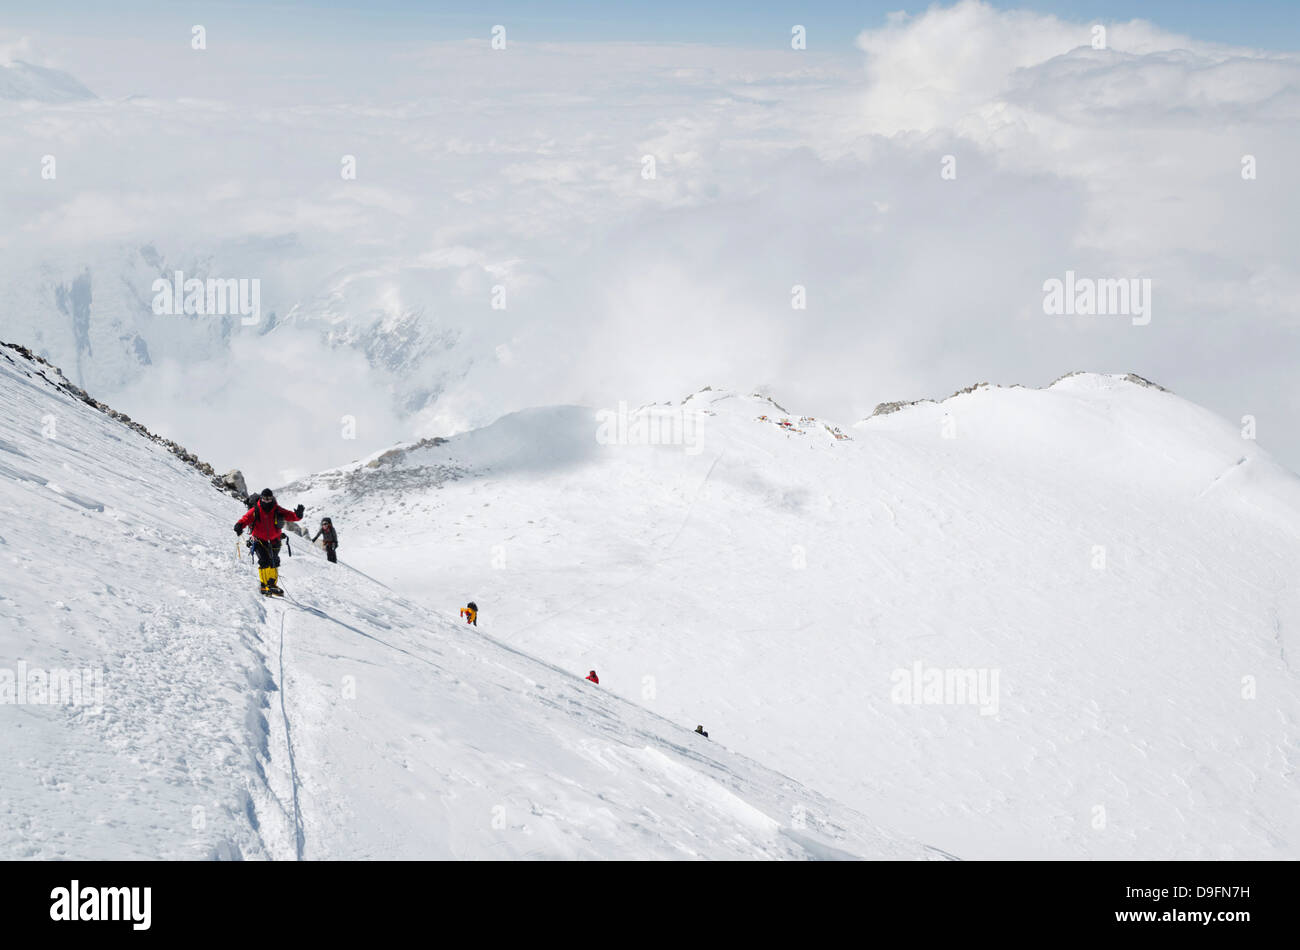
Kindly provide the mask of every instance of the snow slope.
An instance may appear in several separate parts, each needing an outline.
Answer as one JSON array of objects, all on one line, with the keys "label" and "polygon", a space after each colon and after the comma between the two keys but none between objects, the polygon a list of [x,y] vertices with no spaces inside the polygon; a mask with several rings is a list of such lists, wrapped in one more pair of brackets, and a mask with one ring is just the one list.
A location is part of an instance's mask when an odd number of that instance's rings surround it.
[{"label": "snow slope", "polygon": [[[249,560],[238,560],[233,525],[240,507],[181,459],[59,388],[57,372],[0,345],[0,736],[0,858],[733,858],[942,857],[938,851],[877,827],[872,821],[714,742],[581,679],[583,669],[540,662],[483,632],[452,623],[346,565],[331,565],[301,541],[283,561],[284,601],[261,599]],[[42,704],[32,671],[97,670],[103,691],[82,693],[80,705]],[[16,703],[18,670],[30,687]]]},{"label": "snow slope", "polygon": [[[445,618],[474,598],[484,631],[567,669],[598,668],[605,688],[681,722],[703,722],[718,742],[766,762],[891,826],[965,857],[1300,858],[1297,659],[1300,655],[1300,481],[1219,417],[1134,377],[1075,374],[1044,390],[978,387],[944,401],[903,405],[842,431],[786,412],[768,399],[705,390],[676,406],[645,407],[617,425],[585,408],[563,407],[523,412],[448,441],[410,446],[299,482],[292,489],[340,528],[340,555]],[[677,444],[637,444],[651,415]],[[949,693],[902,692],[937,675],[953,684]],[[990,689],[982,699],[955,691],[962,678]]]}]

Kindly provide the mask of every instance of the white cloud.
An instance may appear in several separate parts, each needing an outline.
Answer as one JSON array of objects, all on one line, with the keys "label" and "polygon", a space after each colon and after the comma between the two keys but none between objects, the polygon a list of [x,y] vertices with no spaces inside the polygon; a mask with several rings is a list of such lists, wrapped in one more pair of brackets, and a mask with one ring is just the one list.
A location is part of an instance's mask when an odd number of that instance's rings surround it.
[{"label": "white cloud", "polygon": [[10,34],[0,33],[0,67],[12,65],[19,62],[25,62],[33,65],[49,67],[53,65],[48,59],[38,48],[30,36],[17,36]]},{"label": "white cloud", "polygon": [[[1091,48],[1092,24],[965,1],[864,31],[855,57],[673,45],[516,43],[500,54],[473,43],[412,47],[404,57],[294,48],[275,61],[250,43],[208,61],[165,50],[137,74],[78,77],[151,92],[154,98],[29,109],[0,105],[0,164],[29,171],[0,182],[0,198],[13,213],[6,254],[28,264],[53,261],[65,281],[105,243],[155,244],[169,260],[204,260],[239,276],[266,275],[265,308],[293,318],[267,336],[293,348],[331,340],[309,358],[365,392],[369,412],[387,404],[387,428],[417,436],[488,421],[499,413],[543,402],[635,403],[674,398],[705,384],[767,387],[801,409],[846,422],[884,400],[941,394],[979,380],[1044,384],[1069,369],[1134,370],[1231,415],[1249,412],[1261,418],[1261,439],[1300,464],[1300,440],[1279,443],[1300,398],[1289,362],[1300,290],[1295,261],[1300,200],[1290,178],[1300,112],[1300,60],[1196,42],[1139,21],[1107,25],[1107,50]],[[1098,276],[1152,277],[1156,295],[1152,325],[1043,316],[1041,283],[1069,269]],[[59,180],[37,182],[33,155],[57,154]],[[295,427],[311,429],[317,403],[283,404]],[[488,292],[499,281],[508,286],[508,309],[492,310]],[[357,155],[358,180],[340,180],[339,159]],[[790,287],[807,285],[808,310],[791,310]],[[1244,154],[1258,159],[1258,180],[1240,176]],[[958,178],[942,180],[940,161],[954,155]],[[367,352],[375,369],[357,375],[354,353]],[[642,178],[642,155],[656,156],[656,178]],[[30,325],[65,319],[46,305]],[[405,416],[428,393],[438,400],[414,417]],[[385,367],[414,353],[402,377]],[[170,83],[149,88],[163,62]]]}]

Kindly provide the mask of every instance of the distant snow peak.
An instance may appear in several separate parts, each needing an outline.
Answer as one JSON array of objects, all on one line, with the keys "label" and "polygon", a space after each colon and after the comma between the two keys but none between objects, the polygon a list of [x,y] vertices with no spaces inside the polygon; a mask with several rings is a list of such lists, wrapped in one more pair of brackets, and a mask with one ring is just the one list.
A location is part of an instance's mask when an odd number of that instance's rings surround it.
[{"label": "distant snow peak", "polygon": [[50,103],[60,103],[94,99],[98,98],[74,77],[66,72],[36,65],[22,60],[15,60],[6,64],[0,64],[0,100],[22,100]]},{"label": "distant snow peak", "polygon": [[[941,401],[926,397],[914,400],[906,400],[883,402],[877,405],[869,418],[891,414],[905,408],[924,404],[937,405],[944,403],[953,398],[986,389],[1017,389],[1026,388],[1018,384],[1003,385],[980,382],[956,391]],[[1164,387],[1135,373],[1128,373],[1122,376],[1115,374],[1102,374],[1078,370],[1063,374],[1043,389],[1051,389],[1063,381],[1082,377],[1100,381],[1109,380],[1119,380],[1163,392],[1171,392]]]},{"label": "distant snow peak", "polygon": [[1082,378],[1098,381],[1111,380],[1118,380],[1167,393],[1172,392],[1165,387],[1135,373],[1130,372],[1123,375],[1115,374],[1101,374],[1085,371],[1071,371],[1060,376],[1045,388],[1050,389],[1067,380]]}]

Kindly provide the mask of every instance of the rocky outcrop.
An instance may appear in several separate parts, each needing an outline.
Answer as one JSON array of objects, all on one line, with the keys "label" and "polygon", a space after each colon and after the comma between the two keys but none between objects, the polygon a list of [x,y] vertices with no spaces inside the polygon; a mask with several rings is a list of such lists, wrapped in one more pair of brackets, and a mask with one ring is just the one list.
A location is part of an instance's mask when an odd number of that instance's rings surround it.
[{"label": "rocky outcrop", "polygon": [[236,497],[247,498],[248,492],[246,481],[240,470],[233,469],[218,477],[219,486],[226,490]]},{"label": "rocky outcrop", "polygon": [[394,464],[404,458],[407,453],[414,450],[445,444],[448,439],[441,437],[433,437],[431,438],[422,438],[418,442],[392,449],[385,452],[366,463],[364,467],[373,469]]}]

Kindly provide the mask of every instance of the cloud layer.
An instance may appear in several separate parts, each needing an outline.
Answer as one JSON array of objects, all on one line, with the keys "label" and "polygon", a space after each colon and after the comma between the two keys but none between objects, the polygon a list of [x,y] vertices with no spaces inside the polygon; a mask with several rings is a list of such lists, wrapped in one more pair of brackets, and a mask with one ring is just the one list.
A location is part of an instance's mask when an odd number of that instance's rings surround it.
[{"label": "cloud layer", "polygon": [[[1292,370],[1300,287],[1294,260],[1299,206],[1292,178],[1300,103],[1298,58],[1196,43],[1142,22],[1107,24],[1102,49],[1091,24],[965,2],[864,30],[856,57],[659,44],[515,44],[496,52],[484,40],[375,50],[287,47],[276,60],[250,37],[152,51],[152,69],[129,75],[118,56],[101,68],[90,53],[75,72],[102,100],[52,107],[0,104],[0,194],[13,225],[0,232],[0,251],[12,264],[0,293],[7,336],[42,335],[56,361],[70,362],[56,290],[90,268],[96,285],[91,317],[105,326],[85,382],[149,422],[149,404],[166,403],[171,434],[213,461],[274,474],[341,463],[398,436],[444,434],[529,405],[578,402],[599,406],[672,399],[706,384],[770,389],[794,408],[848,422],[885,400],[943,394],[980,380],[1042,384],[1074,368],[1138,372],[1232,417],[1256,415],[1261,441],[1298,466],[1300,441],[1287,430],[1300,401]],[[230,337],[136,313],[150,268],[119,263],[147,244],[171,265],[227,277],[260,277],[274,327],[237,328]],[[1095,279],[1150,278],[1154,292],[1151,324],[1138,327],[1122,316],[1045,316],[1042,284],[1069,272]],[[334,389],[329,400],[268,394],[276,435],[247,435],[244,370],[281,354]],[[108,357],[132,333],[156,341],[147,367]],[[350,392],[365,422],[352,442],[333,435]],[[45,154],[58,158],[57,179],[40,177]],[[340,177],[344,156],[356,157],[356,180]],[[795,286],[806,289],[807,309],[791,307]],[[1247,155],[1258,177],[1242,178]]]}]

